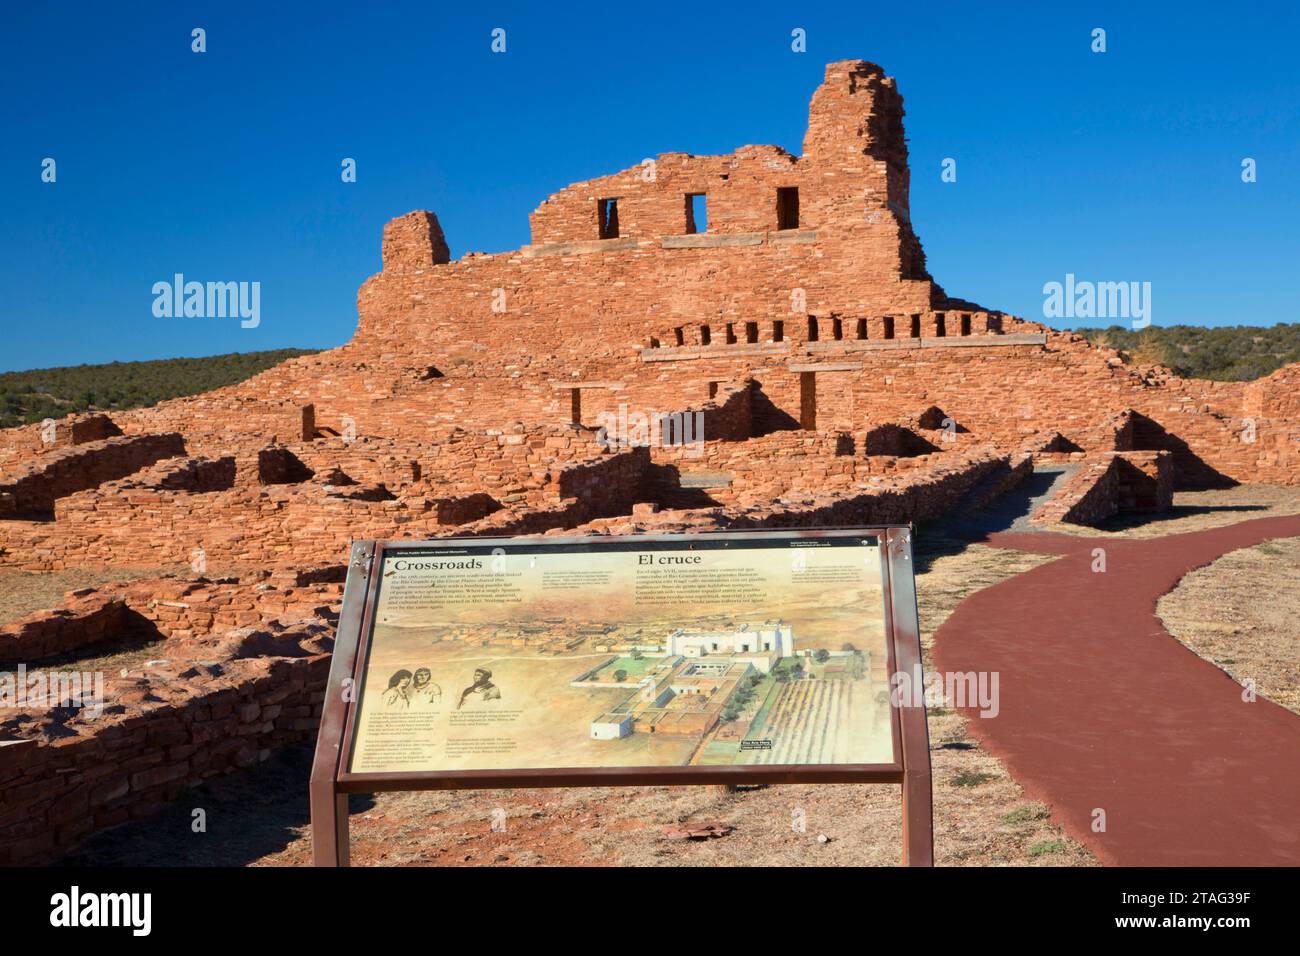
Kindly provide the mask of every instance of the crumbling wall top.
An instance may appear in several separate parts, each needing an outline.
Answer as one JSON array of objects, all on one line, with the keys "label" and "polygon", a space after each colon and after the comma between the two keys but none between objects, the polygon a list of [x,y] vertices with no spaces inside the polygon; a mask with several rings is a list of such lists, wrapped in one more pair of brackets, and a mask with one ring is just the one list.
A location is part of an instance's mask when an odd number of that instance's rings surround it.
[{"label": "crumbling wall top", "polygon": [[392,220],[385,225],[383,233],[382,255],[384,271],[392,273],[421,272],[450,261],[450,252],[437,217],[432,211],[418,210]]}]

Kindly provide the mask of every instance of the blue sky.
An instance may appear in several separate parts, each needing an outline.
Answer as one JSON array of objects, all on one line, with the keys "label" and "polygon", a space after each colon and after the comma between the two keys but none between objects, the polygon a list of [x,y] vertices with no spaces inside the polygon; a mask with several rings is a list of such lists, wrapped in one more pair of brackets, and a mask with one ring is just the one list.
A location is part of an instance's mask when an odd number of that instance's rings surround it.
[{"label": "blue sky", "polygon": [[[515,248],[528,241],[528,213],[550,192],[661,152],[724,153],[746,143],[772,143],[800,152],[808,101],[828,61],[859,57],[878,62],[897,78],[906,103],[912,166],[912,213],[933,274],[949,293],[1032,318],[1042,318],[1043,284],[1073,273],[1080,279],[1151,282],[1154,324],[1263,324],[1300,320],[1292,287],[1300,258],[1300,76],[1292,50],[1300,22],[1296,4],[767,4],[726,5],[594,4],[268,3],[45,3],[3,4],[0,27],[0,370],[343,343],[356,327],[356,287],[379,268],[383,222],[417,207],[437,212],[454,255]],[[261,282],[261,325],[243,330],[236,319],[155,318],[151,287],[179,272],[192,279]],[[342,158],[357,159],[358,182],[340,181]],[[207,30],[207,53],[190,52],[193,27]],[[1258,183],[1240,181],[1244,157],[1258,161]],[[507,53],[489,50],[494,27],[506,29]],[[1107,53],[1089,50],[1094,27],[1106,29]],[[44,157],[57,160],[57,182],[40,182]],[[807,53],[791,52],[790,32],[807,31]],[[946,157],[957,159],[957,183],[939,179]]]}]

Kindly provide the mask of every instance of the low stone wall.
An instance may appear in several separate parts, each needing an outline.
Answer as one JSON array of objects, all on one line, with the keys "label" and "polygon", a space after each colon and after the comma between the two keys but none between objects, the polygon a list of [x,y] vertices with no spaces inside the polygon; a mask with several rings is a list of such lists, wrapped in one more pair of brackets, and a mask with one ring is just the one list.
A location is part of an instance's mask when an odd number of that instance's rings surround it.
[{"label": "low stone wall", "polygon": [[644,447],[662,448],[669,454],[692,455],[701,442],[742,442],[752,437],[754,381],[746,379],[738,383],[712,382],[715,393],[708,401],[669,412],[659,410],[625,406],[619,409],[606,409],[592,418],[599,440],[611,447]]},{"label": "low stone wall", "polygon": [[[105,679],[106,708],[98,718],[59,709],[24,713],[0,723],[0,865],[42,864],[52,861],[92,833],[156,812],[187,789],[212,777],[265,760],[276,749],[313,739],[318,726],[329,662],[328,653],[304,653],[300,657],[275,656],[223,661],[217,664],[178,661]],[[329,648],[320,636],[305,628],[291,636]]]},{"label": "low stone wall", "polygon": [[[66,435],[69,442],[74,445],[103,440],[122,435],[121,431],[108,415],[101,414],[88,414],[74,418],[66,424]],[[56,442],[63,430],[56,425]]]},{"label": "low stone wall", "polygon": [[145,579],[121,585],[69,591],[61,607],[36,612],[0,627],[0,665],[34,661],[85,650],[100,642],[170,638],[186,640],[211,632],[248,627],[265,627],[282,620],[333,619],[347,565],[323,565],[298,569],[285,567],[217,581],[172,577]]},{"label": "low stone wall", "polygon": [[[26,660],[25,668],[0,671],[0,690],[6,697],[0,728],[0,865],[48,863],[91,833],[155,812],[190,786],[267,758],[275,749],[313,739],[318,723],[341,592],[341,565],[224,581],[157,579],[96,591],[73,592],[65,608],[37,613],[3,629],[6,660]],[[93,672],[93,665],[68,662],[41,667],[41,657],[93,650],[96,643],[152,637],[164,639],[156,660],[130,671]],[[81,706],[69,705],[69,689],[79,693]]]},{"label": "low stone wall", "polygon": [[1005,463],[994,467],[975,485],[960,504],[963,509],[974,511],[987,507],[1000,497],[1019,486],[1034,473],[1035,463],[1034,455],[1025,451],[1008,457]]},{"label": "low stone wall", "polygon": [[722,522],[729,528],[831,527],[863,524],[904,524],[934,519],[951,510],[984,480],[994,475],[1005,475],[1013,470],[1010,456],[985,449],[943,459],[930,469],[906,473],[895,479],[874,479],[863,492],[811,497],[799,502],[779,502],[764,507],[757,506],[726,514]]},{"label": "low stone wall", "polygon": [[503,506],[488,494],[481,493],[432,499],[435,520],[439,525],[457,526],[467,524],[481,519],[499,510]]},{"label": "low stone wall", "polygon": [[[36,457],[59,449],[120,436],[124,433],[109,416],[101,413],[83,413],[0,430],[0,470],[7,470],[12,463],[28,461]],[[154,433],[165,429],[153,428]]]},{"label": "low stone wall", "polygon": [[649,451],[645,448],[634,448],[622,453],[609,455],[594,462],[566,467],[558,473],[555,484],[560,498],[576,498],[582,501],[593,517],[630,509],[641,490],[643,475],[649,461]]},{"label": "low stone wall", "polygon": [[1174,455],[1163,451],[1145,451],[1117,455],[1117,499],[1120,512],[1158,512],[1171,508],[1176,477]]},{"label": "low stone wall", "polygon": [[181,434],[168,433],[118,437],[69,446],[42,456],[20,470],[0,480],[0,518],[44,514],[52,511],[57,500],[133,473],[162,459],[184,454],[185,450]]},{"label": "low stone wall", "polygon": [[938,433],[935,441],[916,446],[917,454],[906,456],[866,454],[868,431],[812,431],[789,429],[766,434],[741,443],[710,442],[702,449],[662,448],[653,449],[655,500],[665,507],[689,508],[710,506],[745,507],[780,498],[820,493],[855,494],[874,479],[929,471],[967,456],[973,449],[989,447],[964,434],[947,441]]},{"label": "low stone wall", "polygon": [[229,489],[235,484],[237,472],[236,458],[232,455],[214,459],[202,456],[187,458],[167,459],[114,484],[114,490],[121,492],[134,489],[147,490],[180,491],[200,494]]},{"label": "low stone wall", "polygon": [[1062,522],[1093,526],[1116,514],[1135,511],[1158,511],[1170,508],[1174,485],[1174,458],[1168,451],[1106,452],[1088,457],[1053,497],[1039,508],[1029,519],[1036,523]]},{"label": "low stone wall", "polygon": [[[554,519],[571,525],[600,516],[627,512],[640,496],[649,453],[643,447],[612,455],[597,448],[596,457],[540,470],[536,480],[520,478],[523,491],[498,498],[484,493],[434,493],[457,486],[447,484],[412,486],[401,500],[349,486],[331,488],[318,482],[292,485],[243,485],[203,494],[123,483],[58,500],[53,521],[0,530],[0,565],[35,570],[111,565],[150,568],[191,561],[200,548],[210,567],[266,565],[289,561],[321,562],[346,554],[352,540],[444,536],[450,533],[473,533],[474,524],[504,507],[500,526],[553,527]],[[577,499],[573,507],[559,505],[567,499]],[[574,440],[556,436],[545,440],[558,442]]]},{"label": "low stone wall", "polygon": [[295,484],[307,481],[314,477],[314,472],[291,451],[283,446],[277,445],[261,449],[257,455],[257,473],[259,483],[266,485],[277,484]]},{"label": "low stone wall", "polygon": [[562,473],[556,484],[564,491],[575,492],[558,499],[551,498],[540,503],[528,502],[515,503],[480,520],[451,531],[454,535],[479,536],[498,536],[557,533],[578,529],[582,525],[611,516],[630,515],[647,493],[647,474],[650,464],[649,448],[636,447],[588,465],[571,466]]},{"label": "low stone wall", "polygon": [[129,635],[146,633],[149,628],[148,622],[130,609],[123,599],[104,600],[97,594],[70,601],[59,610],[38,612],[11,623],[0,625],[0,665],[35,660],[64,653],[107,640],[118,639]]},{"label": "low stone wall", "polygon": [[1245,384],[1243,396],[1243,414],[1257,420],[1287,421],[1293,423],[1300,421],[1300,362],[1284,367],[1265,377]]}]

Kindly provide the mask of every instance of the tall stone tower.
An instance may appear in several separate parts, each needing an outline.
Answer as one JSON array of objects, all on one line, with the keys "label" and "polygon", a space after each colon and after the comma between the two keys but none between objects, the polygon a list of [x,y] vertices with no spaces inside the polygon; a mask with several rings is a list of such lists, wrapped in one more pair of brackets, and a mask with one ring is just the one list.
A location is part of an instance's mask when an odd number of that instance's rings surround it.
[{"label": "tall stone tower", "polygon": [[928,279],[923,250],[910,222],[908,150],[903,126],[904,106],[893,77],[886,76],[882,67],[863,60],[850,60],[828,64],[823,82],[813,94],[801,162],[810,180],[809,203],[816,211],[815,218],[826,226],[873,238],[892,233],[897,245],[899,276],[904,279]]}]

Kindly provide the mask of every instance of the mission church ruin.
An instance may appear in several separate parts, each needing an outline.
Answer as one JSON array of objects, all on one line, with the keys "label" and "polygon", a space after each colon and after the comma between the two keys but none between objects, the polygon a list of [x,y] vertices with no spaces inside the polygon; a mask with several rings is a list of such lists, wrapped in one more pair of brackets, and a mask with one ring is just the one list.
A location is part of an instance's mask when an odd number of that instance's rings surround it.
[{"label": "mission church ruin", "polygon": [[[1172,490],[1248,482],[1297,483],[1300,365],[1249,383],[1185,380],[1160,367],[1129,364],[1115,351],[950,295],[931,277],[909,210],[909,173],[901,94],[879,66],[858,60],[830,64],[812,98],[801,157],[772,146],[745,146],[723,157],[676,153],[556,192],[531,213],[531,243],[516,251],[453,260],[434,212],[410,212],[383,227],[382,269],[359,289],[357,333],[344,347],[288,361],[238,385],[145,408],[0,431],[0,567],[44,572],[74,568],[195,569],[71,594],[65,607],[0,626],[0,669],[137,640],[159,660],[107,676],[108,707],[98,716],[37,700],[0,720],[0,864],[48,861],[96,830],[145,814],[204,780],[314,736],[349,545],[355,539],[835,526],[918,521],[991,502],[1044,462],[1068,462],[1074,470],[1033,519],[1092,523],[1120,510],[1167,507]],[[593,425],[625,410],[703,416],[704,450],[600,441]]]}]

